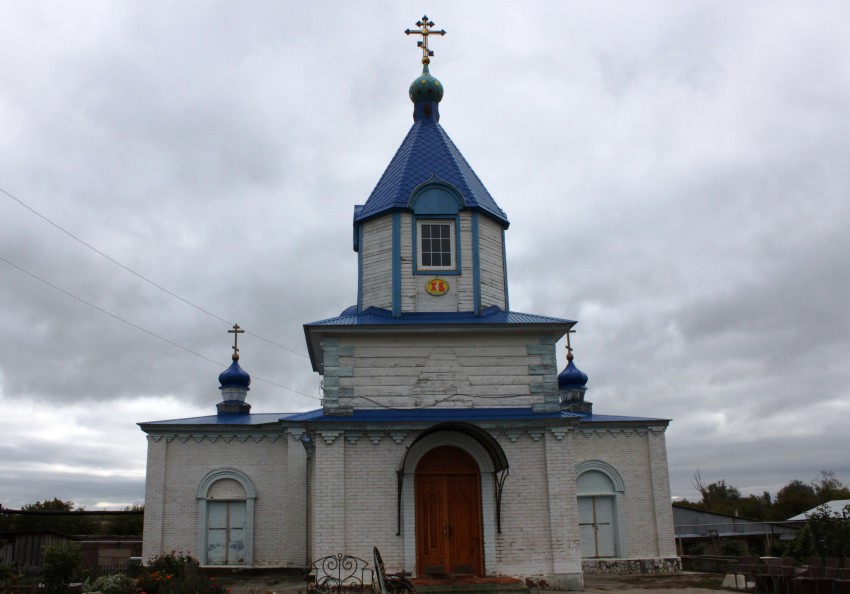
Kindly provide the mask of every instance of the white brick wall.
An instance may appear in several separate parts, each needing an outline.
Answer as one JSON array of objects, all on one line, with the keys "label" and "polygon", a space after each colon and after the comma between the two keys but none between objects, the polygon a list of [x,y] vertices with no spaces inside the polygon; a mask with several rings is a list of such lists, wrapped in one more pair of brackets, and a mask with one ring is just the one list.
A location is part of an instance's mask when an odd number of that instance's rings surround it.
[{"label": "white brick wall", "polygon": [[619,520],[623,523],[621,532],[624,536],[623,548],[626,558],[676,557],[672,523],[672,513],[666,457],[666,449],[663,430],[655,431],[644,429],[635,430],[581,430],[570,433],[571,437],[574,465],[584,461],[597,460],[608,463],[618,471],[625,484]]},{"label": "white brick wall", "polygon": [[[145,558],[175,549],[203,558],[198,548],[198,485],[211,470],[234,468],[249,476],[257,491],[254,531],[254,564],[258,566],[303,566],[317,557],[342,551],[370,560],[373,545],[379,547],[390,572],[415,569],[412,475],[406,476],[402,530],[397,536],[397,468],[421,430],[408,428],[364,427],[346,429],[341,423],[327,429],[318,428],[312,435],[315,446],[309,489],[313,498],[307,503],[307,455],[297,438],[301,429],[282,430],[266,429],[241,438],[225,431],[219,435],[156,435],[149,440],[144,547]],[[663,429],[644,428],[586,428],[498,427],[489,429],[508,457],[510,471],[502,493],[501,534],[496,534],[491,472],[483,498],[491,503],[482,506],[485,526],[485,568],[489,575],[512,575],[557,581],[558,576],[571,576],[580,582],[581,561],[576,498],[576,464],[598,460],[614,467],[625,485],[619,508],[623,550],[627,558],[675,557]],[[215,493],[225,498],[237,494],[229,481],[217,486]]]},{"label": "white brick wall", "polygon": [[199,503],[196,497],[198,486],[207,474],[214,470],[228,468],[238,469],[250,478],[256,489],[254,532],[254,566],[300,566],[304,565],[303,548],[291,545],[286,537],[291,527],[304,523],[304,517],[288,506],[286,486],[289,462],[288,449],[290,445],[302,449],[298,443],[291,444],[279,433],[274,441],[259,433],[238,437],[225,433],[212,440],[213,433],[205,431],[206,435],[167,435],[158,441],[149,440],[148,473],[143,556],[147,558],[174,550],[190,554],[203,561],[204,551],[199,551]]}]

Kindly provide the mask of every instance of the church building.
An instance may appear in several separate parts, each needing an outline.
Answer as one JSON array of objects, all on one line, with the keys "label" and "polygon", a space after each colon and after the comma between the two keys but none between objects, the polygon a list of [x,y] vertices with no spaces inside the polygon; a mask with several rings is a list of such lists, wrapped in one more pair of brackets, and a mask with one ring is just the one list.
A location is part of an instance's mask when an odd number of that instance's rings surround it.
[{"label": "church building", "polygon": [[[248,402],[250,377],[241,367],[235,345],[232,365],[219,376],[221,399],[214,414],[202,417],[139,423],[148,440],[143,557],[148,558],[174,550],[190,552],[206,567],[300,568],[325,555],[343,552],[370,560],[373,545],[379,547],[388,570],[418,576],[512,576],[567,589],[582,589],[584,573],[677,571],[680,566],[676,556],[665,441],[668,420],[596,414],[585,396],[588,377],[576,367],[568,341],[576,321],[510,310],[505,243],[509,219],[439,123],[444,87],[430,72],[429,36],[442,35],[425,16],[409,34],[422,35],[423,70],[410,86],[414,122],[365,204],[353,206],[353,246],[359,264],[355,303],[332,318],[303,325],[312,369],[322,378],[323,398],[320,409],[297,413],[255,413]],[[558,374],[556,342],[567,336],[567,365]]]}]

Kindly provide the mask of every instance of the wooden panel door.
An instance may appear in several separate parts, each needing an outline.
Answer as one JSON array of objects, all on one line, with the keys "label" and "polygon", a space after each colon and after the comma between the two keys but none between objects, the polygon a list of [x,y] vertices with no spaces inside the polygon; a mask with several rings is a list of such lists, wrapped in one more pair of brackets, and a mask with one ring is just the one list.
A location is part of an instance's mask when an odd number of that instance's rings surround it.
[{"label": "wooden panel door", "polygon": [[474,475],[448,475],[447,480],[447,493],[449,529],[449,573],[480,575],[480,565],[480,493],[478,477]]},{"label": "wooden panel door", "polygon": [[416,516],[418,561],[420,567],[419,574],[441,574],[446,573],[446,559],[448,555],[448,542],[443,533],[447,524],[446,511],[446,487],[444,477],[423,476],[418,479],[417,490],[417,512]]},{"label": "wooden panel door", "polygon": [[453,574],[482,575],[481,544],[481,510],[480,477],[476,462],[465,452],[456,447],[445,446],[434,449],[423,458],[417,468],[416,481],[416,522],[417,570],[419,575],[440,575]]}]

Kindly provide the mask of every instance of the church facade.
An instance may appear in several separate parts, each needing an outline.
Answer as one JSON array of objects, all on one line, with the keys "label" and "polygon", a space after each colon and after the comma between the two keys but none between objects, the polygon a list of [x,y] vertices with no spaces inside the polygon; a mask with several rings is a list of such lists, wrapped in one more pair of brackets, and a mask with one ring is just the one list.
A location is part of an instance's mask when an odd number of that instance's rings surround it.
[{"label": "church facade", "polygon": [[595,414],[585,398],[587,376],[576,368],[569,347],[567,367],[558,375],[554,345],[573,328],[575,321],[510,310],[504,238],[510,221],[438,122],[443,86],[429,73],[428,18],[419,24],[424,41],[423,73],[410,86],[415,122],[367,200],[354,208],[353,245],[358,257],[357,303],[334,317],[303,326],[312,368],[323,378],[323,407],[303,413],[253,413],[246,400],[251,377],[240,367],[236,348],[232,365],[219,376],[222,399],[215,414],[204,417],[139,423],[148,440],[143,556],[147,558],[173,550],[189,551],[208,566],[299,568],[338,551],[369,559],[373,545],[380,549],[388,570],[418,575],[511,575],[568,589],[581,589],[584,572],[677,570],[665,443],[667,420]]}]

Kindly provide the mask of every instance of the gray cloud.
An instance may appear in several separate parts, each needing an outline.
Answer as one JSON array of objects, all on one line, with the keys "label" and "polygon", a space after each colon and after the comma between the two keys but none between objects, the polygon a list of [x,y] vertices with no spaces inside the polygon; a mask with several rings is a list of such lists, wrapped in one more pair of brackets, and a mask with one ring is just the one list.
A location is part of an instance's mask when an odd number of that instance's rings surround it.
[{"label": "gray cloud", "polygon": [[[846,362],[850,291],[846,221],[850,219],[849,45],[839,28],[845,8],[836,1],[801,7],[755,2],[730,12],[710,2],[570,5],[494,6],[513,31],[503,39],[482,18],[493,4],[437,2],[429,15],[450,32],[438,42],[432,70],[446,85],[441,122],[512,220],[507,236],[512,308],[577,319],[576,361],[590,376],[590,396],[599,412],[672,418],[668,442],[673,494],[695,496],[689,480],[697,468],[707,480],[725,479],[748,492],[774,491],[795,477],[810,481],[823,467],[850,481],[845,460],[849,368]],[[364,202],[412,122],[406,88],[418,69],[416,49],[400,32],[420,16],[392,3],[300,7],[286,3],[175,5],[171,3],[65,4],[0,2],[0,46],[4,87],[0,95],[0,186],[89,243],[196,305],[303,354],[303,323],[335,315],[356,300],[356,259],[351,249],[351,207]],[[84,502],[141,500],[145,442],[134,422],[211,413],[218,396],[216,378],[231,354],[226,324],[170,297],[75,242],[0,194],[0,256],[116,315],[218,362],[219,367],[102,314],[0,262],[0,403],[8,413],[0,439],[0,504],[61,496]],[[246,334],[241,361],[250,373],[316,397],[319,379],[304,358]],[[307,410],[318,401],[255,379],[249,398],[257,411]],[[44,436],[65,435],[61,415],[73,415],[75,452]],[[60,471],[39,461],[53,457],[62,463]]]}]

